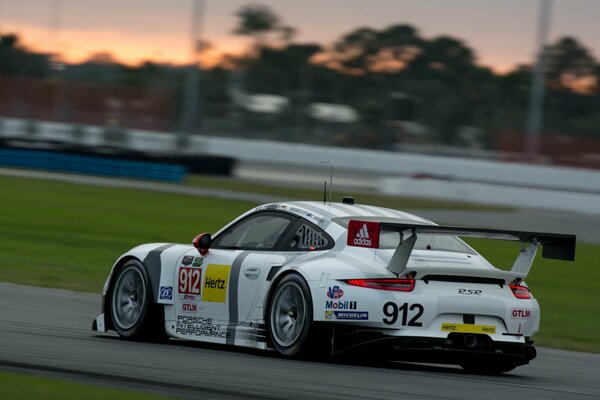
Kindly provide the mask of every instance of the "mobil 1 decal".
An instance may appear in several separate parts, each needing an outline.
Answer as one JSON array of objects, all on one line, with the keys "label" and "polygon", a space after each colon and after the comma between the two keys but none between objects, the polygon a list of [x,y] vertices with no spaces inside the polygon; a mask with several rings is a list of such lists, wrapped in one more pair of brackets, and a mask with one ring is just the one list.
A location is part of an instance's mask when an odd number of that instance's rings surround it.
[{"label": "mobil 1 decal", "polygon": [[180,267],[178,273],[178,291],[180,300],[199,300],[199,296],[201,295],[202,277],[202,269],[193,267]]},{"label": "mobil 1 decal", "polygon": [[354,301],[343,299],[344,292],[338,285],[327,288],[327,299],[325,302],[325,318],[331,320],[368,320],[368,312],[364,311],[356,311],[358,303]]}]

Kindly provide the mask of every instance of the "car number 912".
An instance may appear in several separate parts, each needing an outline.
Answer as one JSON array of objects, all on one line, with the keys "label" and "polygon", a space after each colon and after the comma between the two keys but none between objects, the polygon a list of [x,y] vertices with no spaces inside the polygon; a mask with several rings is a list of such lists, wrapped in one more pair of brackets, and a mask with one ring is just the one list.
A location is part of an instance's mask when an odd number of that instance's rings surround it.
[{"label": "car number 912", "polygon": [[404,303],[400,305],[393,302],[387,302],[383,307],[383,313],[388,318],[383,318],[383,322],[388,325],[392,325],[396,323],[401,316],[401,326],[408,326],[421,327],[423,323],[418,320],[422,315],[424,311],[423,305],[416,303],[412,304]]}]

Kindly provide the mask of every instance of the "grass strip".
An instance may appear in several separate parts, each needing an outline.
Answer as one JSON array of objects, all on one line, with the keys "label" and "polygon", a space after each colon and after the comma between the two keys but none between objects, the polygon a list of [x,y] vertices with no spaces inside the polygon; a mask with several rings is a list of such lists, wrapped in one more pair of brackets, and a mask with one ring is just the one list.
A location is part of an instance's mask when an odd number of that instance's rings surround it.
[{"label": "grass strip", "polygon": [[121,389],[116,389],[86,384],[75,383],[70,381],[9,372],[0,371],[0,386],[2,393],[2,398],[14,400],[28,400],[32,399],[41,400],[78,400],[82,399],[91,400],[102,400],[106,399],[117,400],[121,399],[126,400],[154,400],[169,399],[167,397]]}]

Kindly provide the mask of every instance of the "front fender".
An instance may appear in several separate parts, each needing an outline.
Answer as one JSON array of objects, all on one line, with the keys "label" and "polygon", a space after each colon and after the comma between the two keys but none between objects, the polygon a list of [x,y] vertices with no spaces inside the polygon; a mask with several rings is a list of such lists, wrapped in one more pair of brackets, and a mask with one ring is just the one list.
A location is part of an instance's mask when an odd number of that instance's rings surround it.
[{"label": "front fender", "polygon": [[119,257],[113,266],[103,288],[103,295],[107,295],[110,289],[113,276],[118,269],[129,259],[136,259],[142,262],[147,270],[151,285],[154,302],[165,304],[173,304],[172,295],[168,296],[169,290],[166,290],[161,297],[160,287],[171,288],[170,293],[172,293],[174,275],[174,269],[177,265],[177,261],[186,253],[193,249],[193,246],[169,243],[153,243],[151,244],[144,244],[133,248]]}]

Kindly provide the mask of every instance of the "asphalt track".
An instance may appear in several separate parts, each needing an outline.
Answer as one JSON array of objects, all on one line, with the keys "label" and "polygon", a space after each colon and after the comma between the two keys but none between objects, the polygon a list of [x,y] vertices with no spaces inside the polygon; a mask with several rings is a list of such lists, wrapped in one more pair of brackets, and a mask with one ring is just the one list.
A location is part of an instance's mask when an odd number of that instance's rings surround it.
[{"label": "asphalt track", "polygon": [[187,398],[218,399],[329,399],[494,399],[509,398],[540,399],[600,399],[600,355],[545,349],[539,349],[539,356],[529,365],[500,376],[469,375],[454,367],[399,363],[376,364],[372,365],[289,360],[280,358],[271,353],[173,341],[161,344],[132,342],[119,339],[114,334],[100,335],[90,330],[92,320],[99,312],[100,296],[57,290],[0,283],[0,369],[52,376]]}]

